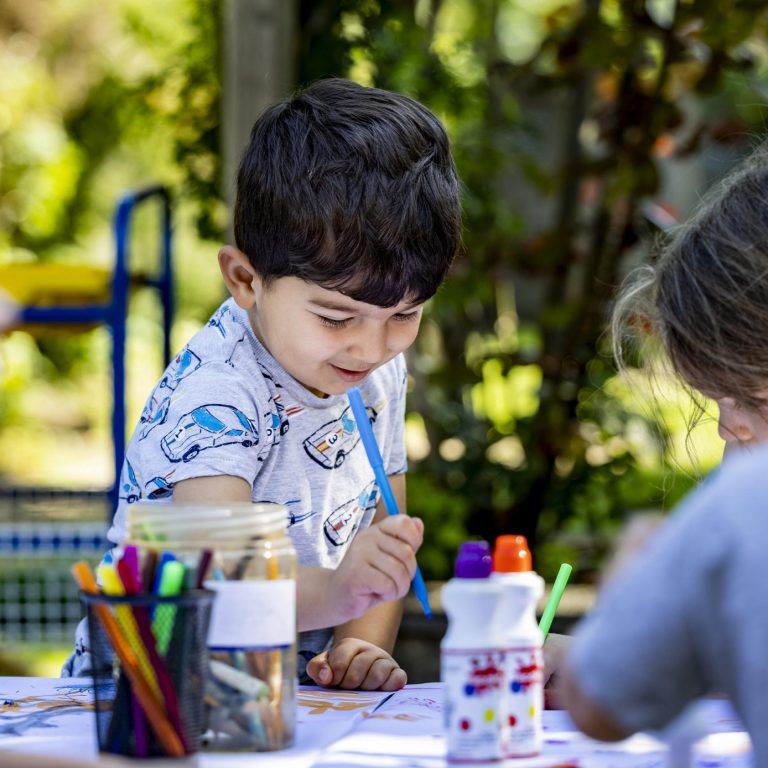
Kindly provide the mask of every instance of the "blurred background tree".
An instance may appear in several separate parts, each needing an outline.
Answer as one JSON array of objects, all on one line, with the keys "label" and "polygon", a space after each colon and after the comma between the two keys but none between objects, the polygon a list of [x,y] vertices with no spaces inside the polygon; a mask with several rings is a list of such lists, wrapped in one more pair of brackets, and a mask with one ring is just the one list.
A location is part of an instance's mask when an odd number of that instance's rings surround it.
[{"label": "blurred background tree", "polygon": [[[592,571],[609,536],[632,508],[669,508],[716,459],[720,446],[710,423],[698,440],[699,465],[686,454],[686,395],[670,384],[656,410],[649,407],[650,386],[644,376],[617,379],[604,330],[611,297],[625,272],[648,256],[656,231],[687,213],[699,193],[732,164],[763,124],[767,10],[756,0],[703,1],[641,0],[473,0],[305,0],[297,4],[296,85],[332,74],[410,94],[432,108],[447,124],[464,188],[464,253],[431,306],[409,364],[413,379],[408,412],[409,510],[425,519],[428,536],[419,560],[427,578],[446,578],[460,540],[520,531],[536,543],[537,568],[548,578],[566,557],[586,579]],[[0,13],[0,259],[110,263],[109,214],[119,191],[159,180],[174,187],[179,308],[173,347],[179,347],[223,296],[214,256],[228,226],[227,179],[222,179],[221,111],[222,1],[212,0],[121,0],[99,5],[85,1],[5,0]],[[40,340],[18,331],[0,341],[0,478],[6,484],[109,485],[107,337],[98,330],[83,336]],[[131,414],[133,424],[159,371],[159,317],[139,300],[130,320]]]}]

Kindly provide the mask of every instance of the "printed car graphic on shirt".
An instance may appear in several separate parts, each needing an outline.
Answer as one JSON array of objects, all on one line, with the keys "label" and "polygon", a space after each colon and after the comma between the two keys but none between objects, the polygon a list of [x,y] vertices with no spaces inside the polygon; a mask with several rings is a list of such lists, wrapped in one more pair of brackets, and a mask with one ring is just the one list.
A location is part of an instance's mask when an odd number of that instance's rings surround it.
[{"label": "printed car graphic on shirt", "polygon": [[209,404],[197,408],[181,417],[173,430],[164,436],[161,441],[162,450],[169,459],[174,462],[182,461],[187,462],[195,458],[201,450],[229,444],[240,444],[246,448],[256,445],[259,441],[258,427],[255,422],[234,406],[222,404]]},{"label": "printed car graphic on shirt", "polygon": [[[331,469],[340,466],[349,452],[359,443],[360,436],[351,413],[351,408],[348,406],[337,420],[329,422],[322,426],[306,439],[303,444],[306,452],[311,458],[323,467]],[[372,407],[366,407],[371,424],[375,421],[377,413]]]},{"label": "printed car graphic on shirt", "polygon": [[171,366],[158,384],[158,388],[167,388],[173,390],[178,386],[179,382],[191,374],[201,366],[201,359],[186,346],[177,356]]},{"label": "printed car graphic on shirt", "polygon": [[279,395],[270,399],[274,405],[276,410],[264,412],[264,420],[266,424],[266,438],[271,439],[278,435],[281,437],[286,434],[290,425],[288,419],[283,417],[285,409]]},{"label": "printed car graphic on shirt", "polygon": [[288,523],[289,527],[295,525],[308,519],[316,514],[314,511],[303,511],[296,506],[301,504],[301,500],[296,499],[283,502],[288,509]]},{"label": "printed car graphic on shirt", "polygon": [[230,308],[225,304],[219,308],[209,320],[207,324],[209,327],[213,327],[217,329],[223,338],[226,338],[227,333],[222,321],[225,319],[226,314],[230,312]]},{"label": "printed car graphic on shirt", "polygon": [[144,485],[144,489],[146,493],[146,498],[153,500],[168,498],[172,497],[174,484],[168,481],[167,477],[158,477],[153,478]]},{"label": "printed car graphic on shirt", "polygon": [[246,336],[245,331],[239,338],[230,341],[231,345],[228,353],[224,361],[224,362],[234,369],[236,366],[234,360],[236,353],[239,349],[239,345],[246,341]]},{"label": "printed car graphic on shirt", "polygon": [[140,425],[143,425],[140,434],[139,441],[144,440],[152,430],[166,421],[170,407],[171,400],[170,396],[163,399],[158,404],[153,393],[150,399],[145,406],[140,418]]},{"label": "printed car graphic on shirt", "polygon": [[363,514],[367,508],[374,506],[377,493],[374,488],[371,492],[366,488],[359,496],[339,506],[326,518],[323,528],[326,538],[335,546],[343,546],[359,526]]},{"label": "printed car graphic on shirt", "polygon": [[130,462],[126,458],[121,474],[119,490],[119,499],[124,500],[129,504],[136,502],[142,498],[142,493],[133,468]]}]

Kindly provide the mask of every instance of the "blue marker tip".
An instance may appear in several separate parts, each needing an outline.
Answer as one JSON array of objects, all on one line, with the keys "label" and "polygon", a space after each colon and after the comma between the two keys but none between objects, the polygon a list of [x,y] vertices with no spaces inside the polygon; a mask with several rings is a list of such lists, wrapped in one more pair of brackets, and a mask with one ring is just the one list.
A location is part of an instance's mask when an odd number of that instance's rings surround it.
[{"label": "blue marker tip", "polygon": [[[393,515],[399,514],[399,509],[393,492],[383,465],[383,460],[375,438],[367,411],[358,388],[354,387],[346,391],[357,427],[369,462],[372,468],[388,514]],[[427,589],[420,571],[417,565],[412,584],[414,593],[421,604],[428,619],[432,619],[432,613],[429,605]]]}]

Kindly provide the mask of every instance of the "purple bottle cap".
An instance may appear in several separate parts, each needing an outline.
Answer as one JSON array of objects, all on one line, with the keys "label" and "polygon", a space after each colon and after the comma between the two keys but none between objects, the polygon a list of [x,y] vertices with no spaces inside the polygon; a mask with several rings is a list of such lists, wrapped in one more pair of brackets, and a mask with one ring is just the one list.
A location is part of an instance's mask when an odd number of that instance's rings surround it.
[{"label": "purple bottle cap", "polygon": [[456,578],[473,579],[489,578],[492,569],[492,561],[489,542],[484,541],[470,541],[461,544],[455,563],[455,574]]}]

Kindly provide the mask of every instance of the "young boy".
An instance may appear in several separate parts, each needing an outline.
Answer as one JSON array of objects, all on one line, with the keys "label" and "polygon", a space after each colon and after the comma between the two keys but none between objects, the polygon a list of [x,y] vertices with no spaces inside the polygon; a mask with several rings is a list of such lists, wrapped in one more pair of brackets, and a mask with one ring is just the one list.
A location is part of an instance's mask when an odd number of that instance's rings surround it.
[{"label": "young boy", "polygon": [[400,509],[405,510],[404,412],[406,389],[405,351],[415,340],[424,305],[443,281],[460,244],[459,186],[444,127],[428,109],[408,97],[329,78],[268,109],[256,122],[239,168],[234,218],[235,243],[219,251],[221,273],[231,296],[177,356],[150,396],[128,449],[120,483],[121,500],[108,538],[118,543],[125,531],[125,506],[135,501],[202,503],[268,501],[286,505],[300,566],[297,588],[300,672],[321,685],[393,691],[405,684],[405,674],[391,657],[401,614],[399,599],[408,591],[423,530],[421,521],[404,515],[388,518],[344,393],[351,385],[360,387]]}]

